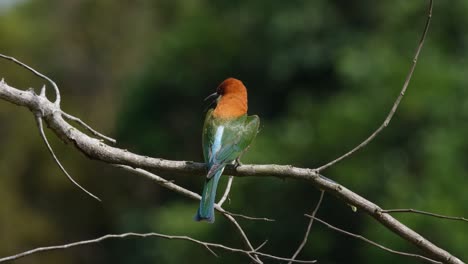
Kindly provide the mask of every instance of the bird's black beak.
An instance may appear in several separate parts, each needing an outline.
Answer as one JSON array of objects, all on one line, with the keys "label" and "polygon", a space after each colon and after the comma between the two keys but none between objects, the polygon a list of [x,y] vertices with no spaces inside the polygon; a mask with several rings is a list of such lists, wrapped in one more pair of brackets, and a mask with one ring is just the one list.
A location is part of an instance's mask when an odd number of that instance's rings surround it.
[{"label": "bird's black beak", "polygon": [[216,99],[220,96],[219,95],[216,91],[215,93],[209,95],[209,96],[204,99],[204,101],[207,101],[212,99]]},{"label": "bird's black beak", "polygon": [[217,100],[220,96],[221,95],[217,92],[216,92],[212,94],[211,94],[203,100],[205,101],[212,100],[209,104],[205,110],[205,112],[209,110],[208,109],[212,108],[217,102]]}]

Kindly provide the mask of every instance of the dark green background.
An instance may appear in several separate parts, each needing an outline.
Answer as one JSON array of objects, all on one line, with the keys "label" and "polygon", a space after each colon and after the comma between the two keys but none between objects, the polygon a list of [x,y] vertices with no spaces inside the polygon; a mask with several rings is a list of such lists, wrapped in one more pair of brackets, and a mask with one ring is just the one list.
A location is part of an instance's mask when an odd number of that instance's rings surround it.
[{"label": "dark green background", "polygon": [[[80,117],[97,129],[117,139],[119,147],[150,156],[170,159],[201,161],[201,128],[204,117],[204,99],[226,77],[240,78],[249,90],[249,113],[261,116],[261,130],[243,163],[278,163],[313,168],[332,160],[365,139],[384,119],[401,88],[425,21],[427,1],[345,1],[215,0],[101,1],[87,0],[7,1],[0,1],[0,52],[20,59],[54,79],[61,86],[64,110]],[[189,235],[198,239],[240,247],[244,245],[233,226],[219,215],[215,224],[196,223],[192,219],[198,204],[142,178],[88,159],[71,146],[65,145],[47,130],[50,141],[67,169],[80,183],[104,200],[101,204],[84,195],[63,176],[40,140],[31,112],[0,101],[0,256],[6,256],[35,247],[58,244],[129,231]],[[323,173],[385,208],[414,208],[449,215],[468,216],[468,122],[468,15],[468,1],[435,1],[432,25],[411,85],[390,126],[366,148]],[[239,220],[255,245],[269,240],[263,251],[282,256],[291,256],[302,239],[307,222],[303,214],[312,211],[320,193],[309,184],[300,181],[249,177],[235,180],[227,209],[244,214],[277,219],[272,223]],[[221,255],[217,259],[200,246],[187,242],[150,238],[107,241],[101,244],[29,256],[15,263],[248,263],[246,256],[216,250]],[[315,223],[301,259],[316,259],[323,263],[416,263],[413,259],[393,255]],[[359,211],[354,213],[349,206],[326,194],[318,216],[340,227],[366,236],[394,249],[415,252],[419,251]],[[464,260],[468,260],[468,227],[466,223],[407,214],[396,217],[443,248]],[[14,87],[39,89],[44,82],[11,62],[0,61],[0,76]],[[168,179],[197,192],[201,191],[203,178],[168,175]]]}]

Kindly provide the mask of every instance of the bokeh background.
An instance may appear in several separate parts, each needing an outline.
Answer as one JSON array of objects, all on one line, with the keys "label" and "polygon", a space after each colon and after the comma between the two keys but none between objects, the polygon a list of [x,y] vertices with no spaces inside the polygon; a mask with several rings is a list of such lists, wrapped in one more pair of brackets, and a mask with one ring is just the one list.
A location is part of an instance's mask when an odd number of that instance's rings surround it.
[{"label": "bokeh background", "polygon": [[[261,132],[242,162],[288,164],[313,168],[335,158],[360,142],[383,121],[401,88],[426,18],[427,1],[255,0],[226,1],[184,0],[95,1],[91,0],[0,0],[0,52],[18,58],[54,79],[61,86],[64,110],[82,118],[95,128],[117,139],[117,146],[149,156],[180,160],[202,161],[200,137],[205,107],[203,100],[224,79],[231,76],[243,80],[249,90],[249,112],[261,116]],[[232,225],[219,215],[214,225],[192,221],[198,203],[166,190],[148,180],[88,159],[47,131],[50,141],[69,172],[85,187],[102,198],[102,204],[92,200],[70,183],[56,166],[40,138],[31,112],[0,100],[0,257],[37,247],[88,239],[106,234],[131,231],[189,235],[198,239],[242,247],[242,242]],[[436,1],[432,25],[411,85],[391,125],[365,149],[323,173],[385,208],[414,208],[449,215],[468,216],[468,60],[468,1]],[[302,239],[308,220],[302,214],[312,211],[320,192],[305,182],[272,178],[249,178],[235,179],[228,209],[234,212],[277,219],[272,223],[239,220],[256,246],[268,239],[263,251],[282,256],[291,256]],[[14,263],[248,263],[244,256],[217,250],[221,257],[216,258],[200,246],[187,242],[149,238],[106,241],[100,244],[30,256]],[[300,259],[317,259],[322,263],[413,263],[417,261],[388,253],[315,223]],[[353,212],[350,207],[326,194],[318,216],[344,229],[362,234],[393,249],[415,252],[419,251],[361,212]],[[397,215],[398,219],[463,260],[468,261],[468,224],[416,215]],[[11,62],[0,60],[0,76],[14,87],[39,89],[44,82]],[[197,192],[201,191],[203,178],[169,175],[168,179]]]}]

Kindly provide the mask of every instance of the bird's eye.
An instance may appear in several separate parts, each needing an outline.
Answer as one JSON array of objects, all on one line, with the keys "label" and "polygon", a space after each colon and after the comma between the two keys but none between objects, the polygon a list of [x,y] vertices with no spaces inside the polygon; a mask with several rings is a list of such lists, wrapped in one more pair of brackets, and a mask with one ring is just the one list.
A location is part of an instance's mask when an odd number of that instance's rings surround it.
[{"label": "bird's eye", "polygon": [[218,87],[217,88],[216,92],[218,95],[222,95],[224,91],[224,88],[223,90],[221,86],[220,86]]}]

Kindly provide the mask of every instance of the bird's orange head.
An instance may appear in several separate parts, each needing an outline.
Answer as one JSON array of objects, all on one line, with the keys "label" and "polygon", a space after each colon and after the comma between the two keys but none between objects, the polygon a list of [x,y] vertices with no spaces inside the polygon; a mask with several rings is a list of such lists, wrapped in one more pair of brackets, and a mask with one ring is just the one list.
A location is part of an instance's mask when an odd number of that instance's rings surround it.
[{"label": "bird's orange head", "polygon": [[248,109],[247,104],[247,90],[243,83],[239,80],[234,78],[228,78],[221,83],[217,88],[216,93],[212,95],[219,97],[216,107],[213,112],[213,116],[216,118],[224,118],[222,119],[236,118],[246,114]]}]

